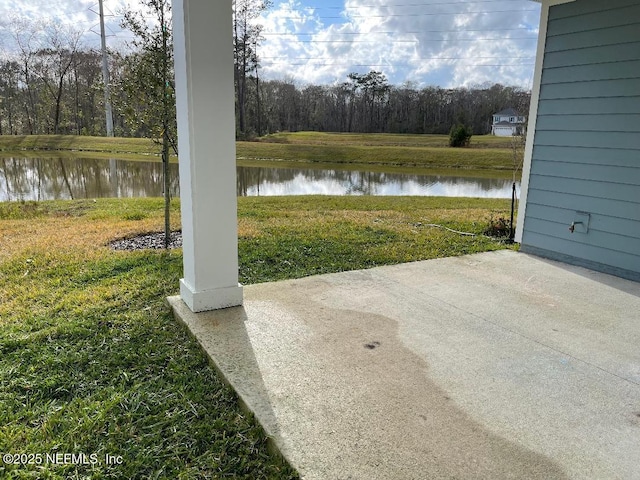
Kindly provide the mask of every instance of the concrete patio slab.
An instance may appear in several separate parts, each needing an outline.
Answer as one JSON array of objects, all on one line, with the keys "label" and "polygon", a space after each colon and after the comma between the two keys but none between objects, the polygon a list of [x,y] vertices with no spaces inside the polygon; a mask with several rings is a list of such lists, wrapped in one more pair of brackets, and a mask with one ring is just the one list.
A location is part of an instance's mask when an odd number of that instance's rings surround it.
[{"label": "concrete patio slab", "polygon": [[193,315],[178,297],[168,299],[177,316],[187,325],[247,407],[255,414],[279,450],[306,479],[640,479],[640,284],[515,252],[499,251],[245,287],[245,306]]}]

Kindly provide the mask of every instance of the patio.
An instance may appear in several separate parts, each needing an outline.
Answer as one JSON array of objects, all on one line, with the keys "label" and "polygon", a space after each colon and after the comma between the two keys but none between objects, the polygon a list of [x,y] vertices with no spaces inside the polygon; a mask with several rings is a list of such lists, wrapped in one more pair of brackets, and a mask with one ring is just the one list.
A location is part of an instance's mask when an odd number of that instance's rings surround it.
[{"label": "patio", "polygon": [[168,299],[178,318],[187,325],[224,376],[273,439],[273,444],[306,479],[543,478],[640,478],[640,284],[630,281],[508,250],[244,287],[244,306],[194,315],[178,296]]}]

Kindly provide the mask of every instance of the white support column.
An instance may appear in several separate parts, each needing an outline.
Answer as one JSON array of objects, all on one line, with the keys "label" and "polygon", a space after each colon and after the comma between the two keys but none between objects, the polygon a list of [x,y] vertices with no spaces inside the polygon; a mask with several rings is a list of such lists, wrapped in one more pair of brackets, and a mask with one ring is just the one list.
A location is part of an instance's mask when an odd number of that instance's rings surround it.
[{"label": "white support column", "polygon": [[232,25],[232,0],[173,0],[174,37],[180,180],[184,267],[184,277],[181,281],[180,290],[183,301],[195,312],[211,310],[241,305],[243,300],[242,288],[238,283],[237,213],[236,174]]}]

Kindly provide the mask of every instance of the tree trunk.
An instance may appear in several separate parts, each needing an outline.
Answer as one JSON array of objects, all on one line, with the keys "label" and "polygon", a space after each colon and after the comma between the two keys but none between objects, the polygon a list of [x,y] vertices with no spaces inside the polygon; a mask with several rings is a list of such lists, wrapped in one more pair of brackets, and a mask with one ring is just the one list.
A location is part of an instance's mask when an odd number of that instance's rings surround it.
[{"label": "tree trunk", "polygon": [[165,24],[164,9],[164,4],[161,10],[161,17],[163,48],[163,86],[164,90],[163,101],[163,144],[162,151],[163,171],[164,205],[164,245],[165,249],[169,249],[171,238],[170,213],[170,187],[169,148],[170,144],[169,133],[169,94],[168,90],[169,76],[168,53],[168,46],[167,29]]}]

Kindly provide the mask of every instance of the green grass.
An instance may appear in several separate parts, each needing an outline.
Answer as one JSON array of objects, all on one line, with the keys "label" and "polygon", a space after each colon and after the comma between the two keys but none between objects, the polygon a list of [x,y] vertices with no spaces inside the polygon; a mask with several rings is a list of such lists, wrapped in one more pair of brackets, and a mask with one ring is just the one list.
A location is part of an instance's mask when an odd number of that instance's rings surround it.
[{"label": "green grass", "polygon": [[[50,465],[10,466],[0,462],[0,479],[133,478],[194,479],[207,478],[297,478],[297,474],[281,460],[268,452],[266,438],[256,422],[239,408],[233,392],[216,375],[193,339],[174,321],[164,302],[165,296],[175,294],[182,267],[180,252],[112,252],[105,245],[110,238],[156,228],[162,209],[161,200],[0,204],[0,331],[0,453],[75,453],[96,454],[99,461],[94,465]],[[105,454],[122,456],[122,465],[105,465]],[[145,219],[132,221],[130,212],[145,212]]]},{"label": "green grass", "polygon": [[427,227],[426,224],[439,224],[453,229],[480,234],[488,227],[491,217],[506,216],[510,204],[507,200],[419,197],[306,197],[266,198],[249,197],[240,199],[239,228],[240,275],[242,283],[255,283],[421,260],[474,253],[504,248],[503,244],[481,236],[471,237],[458,235],[439,228]]},{"label": "green grass", "polygon": [[[380,146],[409,146],[430,147],[449,148],[449,137],[445,135],[419,134],[395,134],[343,133],[318,132],[281,132],[260,137],[259,142],[291,144],[343,145]],[[471,149],[484,148],[510,148],[511,140],[506,137],[499,137],[488,135],[472,136]]]},{"label": "green grass", "polygon": [[240,161],[297,162],[353,168],[406,168],[423,171],[427,169],[455,169],[459,171],[511,171],[513,167],[513,154],[510,139],[490,136],[473,136],[471,148],[452,148],[448,146],[448,135],[375,134],[334,133],[314,132],[284,132],[265,136],[254,142],[237,142],[237,156]]},{"label": "green grass", "polygon": [[160,156],[160,146],[150,139],[132,138],[117,138],[82,136],[64,135],[31,135],[15,136],[5,135],[0,137],[0,151],[10,152],[27,151],[36,151],[41,153],[45,151],[68,152],[99,153],[113,156],[115,153],[120,159],[128,156],[137,157]]},{"label": "green grass", "polygon": [[[236,142],[238,165],[277,164],[284,166],[300,166],[301,162],[320,168],[378,169],[395,170],[455,169],[461,172],[475,171],[506,172],[513,170],[513,155],[509,139],[489,136],[473,136],[471,148],[456,149],[448,147],[448,137],[443,135],[350,134],[310,132],[270,134],[254,142]],[[107,158],[115,156],[119,158],[134,160],[147,160],[159,157],[160,147],[150,139],[114,138],[75,136],[0,136],[0,151],[8,153],[19,152],[23,155],[41,155],[45,152],[81,153],[85,156]]]},{"label": "green grass", "polygon": [[[295,472],[275,455],[269,454],[266,437],[253,419],[239,408],[235,395],[221,381],[191,336],[174,320],[163,299],[177,293],[182,267],[181,250],[166,252],[114,252],[107,245],[110,240],[161,229],[162,199],[106,200],[0,204],[0,453],[95,453],[100,461],[94,465],[50,465],[11,466],[0,463],[1,479],[126,478],[212,478],[279,479],[298,478]],[[492,216],[506,215],[508,201],[471,199],[351,197],[239,198],[240,279],[246,284],[504,248],[504,244],[482,237],[465,237],[425,225],[436,222],[457,229],[481,233]],[[108,466],[103,462],[105,454],[122,456],[123,464]],[[179,226],[179,204],[172,203],[174,228]]]},{"label": "green grass", "polygon": [[491,148],[475,149],[462,149],[431,147],[401,146],[339,145],[266,143],[260,142],[237,142],[237,155],[239,160],[257,160],[299,162],[319,164],[333,164],[348,165],[353,167],[366,166],[413,167],[435,169],[509,170],[513,168],[511,151],[504,149]]}]

